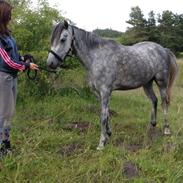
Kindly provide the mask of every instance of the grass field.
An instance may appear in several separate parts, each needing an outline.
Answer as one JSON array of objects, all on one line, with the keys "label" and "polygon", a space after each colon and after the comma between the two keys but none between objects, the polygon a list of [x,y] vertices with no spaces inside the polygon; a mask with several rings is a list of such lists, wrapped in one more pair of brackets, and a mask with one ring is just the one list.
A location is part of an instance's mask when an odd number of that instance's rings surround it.
[{"label": "grass field", "polygon": [[[171,128],[173,132],[172,136],[168,137],[161,136],[161,131],[163,119],[160,97],[157,89],[156,89],[159,100],[158,111],[158,124],[153,136],[148,132],[148,127],[150,116],[151,106],[149,101],[144,94],[142,89],[118,92],[113,93],[110,104],[111,124],[113,133],[111,138],[103,151],[97,151],[96,148],[98,144],[100,133],[100,125],[99,121],[100,107],[99,103],[85,86],[84,72],[80,70],[69,71],[62,77],[62,87],[56,96],[48,96],[38,99],[28,97],[24,100],[18,99],[17,108],[17,112],[13,123],[11,140],[13,144],[13,152],[0,161],[0,182],[5,183],[119,183],[124,182],[147,183],[183,183],[183,87],[183,61],[179,60],[179,74],[173,91],[172,102],[169,111],[169,117]],[[68,87],[72,84],[72,88]]]}]

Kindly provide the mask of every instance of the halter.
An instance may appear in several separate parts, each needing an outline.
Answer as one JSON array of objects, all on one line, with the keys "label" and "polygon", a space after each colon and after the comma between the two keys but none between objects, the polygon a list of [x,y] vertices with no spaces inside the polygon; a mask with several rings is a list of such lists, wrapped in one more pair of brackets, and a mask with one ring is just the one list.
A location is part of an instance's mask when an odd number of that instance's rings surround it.
[{"label": "halter", "polygon": [[[74,35],[74,31],[71,25],[72,30],[72,34],[71,47],[68,51],[64,59],[67,57],[74,57],[72,56],[73,52],[73,47],[74,37],[75,39]],[[53,50],[49,50],[48,52],[54,55],[56,59],[62,63],[63,63],[64,60],[55,52]],[[72,55],[69,54],[70,52],[71,54]]]},{"label": "halter", "polygon": [[49,50],[48,52],[53,54],[57,60],[60,60],[58,61],[63,62],[63,60],[57,53],[52,50]]}]

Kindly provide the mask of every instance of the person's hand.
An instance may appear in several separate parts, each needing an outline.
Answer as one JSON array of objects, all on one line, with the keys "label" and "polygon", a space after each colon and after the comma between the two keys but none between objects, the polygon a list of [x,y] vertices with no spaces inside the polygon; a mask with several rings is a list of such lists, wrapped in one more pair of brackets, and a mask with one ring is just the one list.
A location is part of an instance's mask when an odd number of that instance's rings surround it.
[{"label": "person's hand", "polygon": [[27,54],[23,56],[23,61],[27,63],[31,63],[34,62],[34,58],[31,54]]},{"label": "person's hand", "polygon": [[30,69],[33,70],[39,70],[38,65],[33,63],[30,63]]}]

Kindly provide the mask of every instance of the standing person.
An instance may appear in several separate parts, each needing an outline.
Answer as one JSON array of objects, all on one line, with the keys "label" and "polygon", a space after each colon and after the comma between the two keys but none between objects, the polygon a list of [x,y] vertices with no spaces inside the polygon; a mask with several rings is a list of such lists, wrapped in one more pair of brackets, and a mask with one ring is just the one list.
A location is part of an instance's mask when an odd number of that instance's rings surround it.
[{"label": "standing person", "polygon": [[18,53],[17,46],[15,41],[11,34],[10,30],[8,29],[8,25],[11,19],[11,15],[12,7],[9,3],[4,0],[0,0],[0,154],[1,156],[7,153],[10,148],[11,148],[10,141],[10,131],[12,118],[15,111],[16,100],[17,90],[17,73],[24,70],[29,69],[34,70],[38,70],[38,65],[37,65],[33,63],[26,63],[24,59],[23,61]]}]

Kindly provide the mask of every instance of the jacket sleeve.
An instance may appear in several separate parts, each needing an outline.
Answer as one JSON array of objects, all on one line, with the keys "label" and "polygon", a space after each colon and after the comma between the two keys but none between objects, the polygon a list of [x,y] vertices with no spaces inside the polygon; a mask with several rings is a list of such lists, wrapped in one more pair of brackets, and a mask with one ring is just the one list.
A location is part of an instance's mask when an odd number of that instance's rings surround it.
[{"label": "jacket sleeve", "polygon": [[18,62],[14,60],[11,59],[6,51],[1,47],[0,48],[0,55],[6,64],[12,68],[16,70],[22,71],[30,67],[30,64],[29,63],[25,63],[21,61],[18,61]]}]

